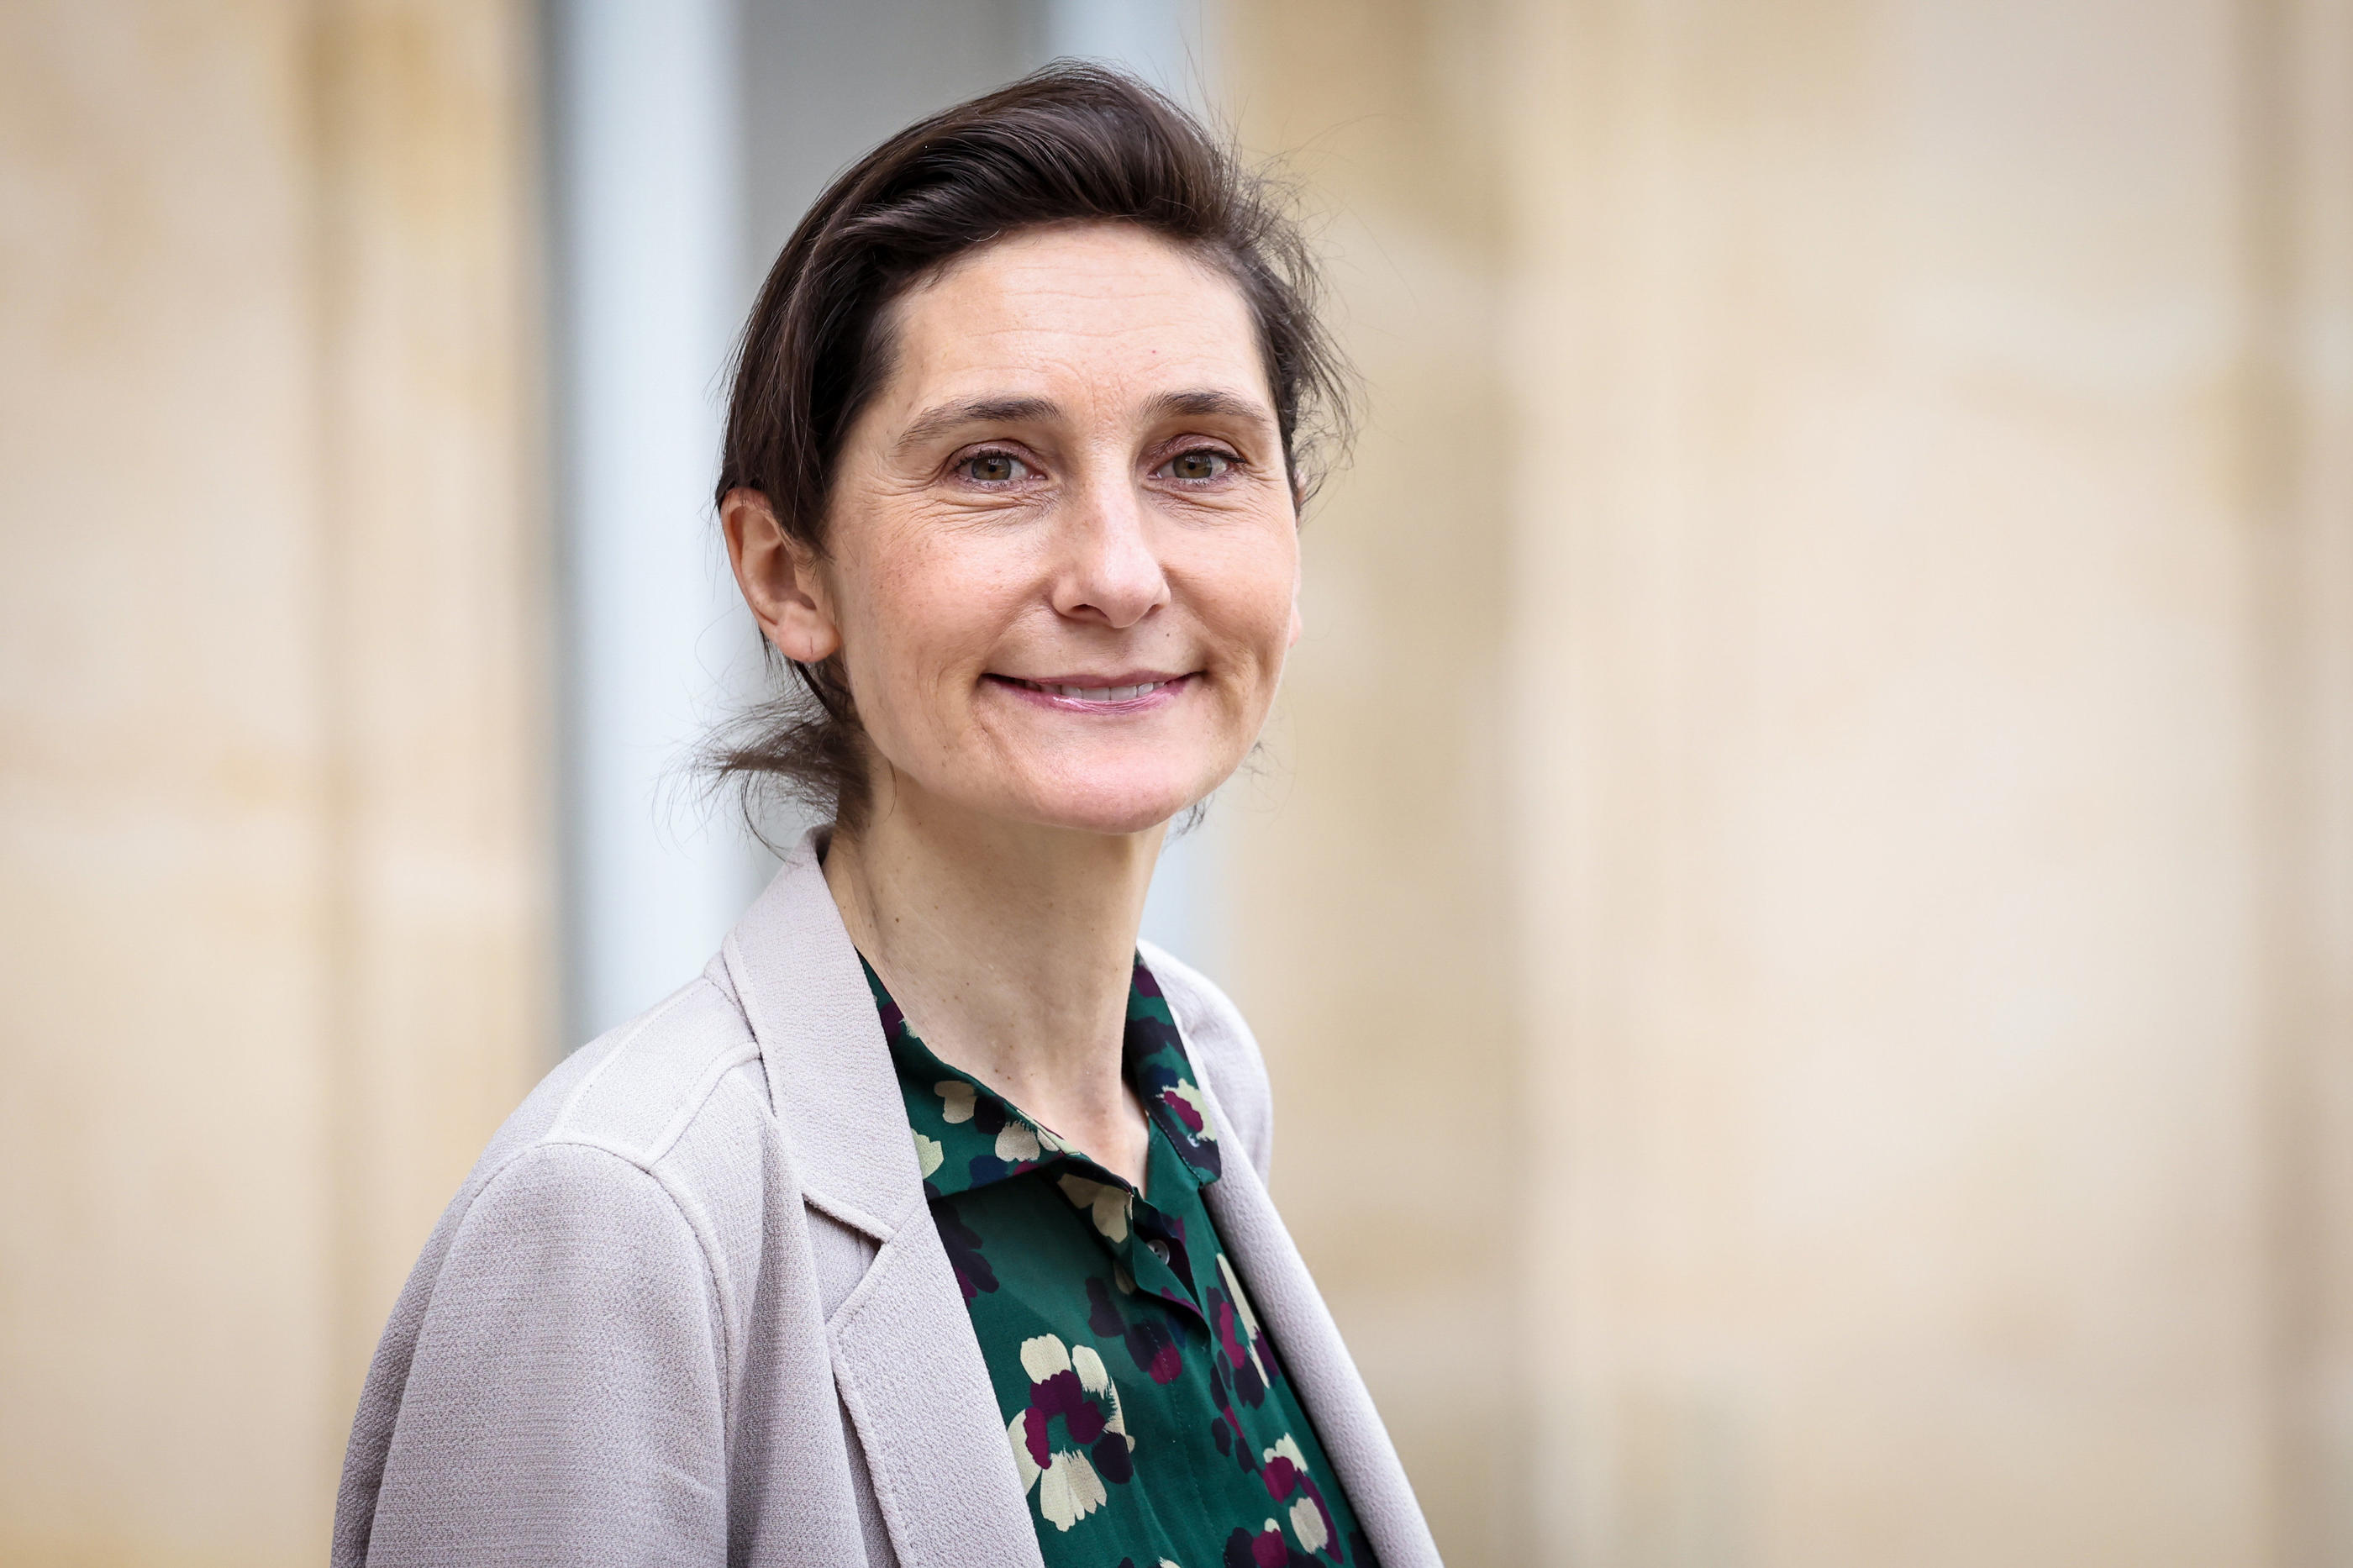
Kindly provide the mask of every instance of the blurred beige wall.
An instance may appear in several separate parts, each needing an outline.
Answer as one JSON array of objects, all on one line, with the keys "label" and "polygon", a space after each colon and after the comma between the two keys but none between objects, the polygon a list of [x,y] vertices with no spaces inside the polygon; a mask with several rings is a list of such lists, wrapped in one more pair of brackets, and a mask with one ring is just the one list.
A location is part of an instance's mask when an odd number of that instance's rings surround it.
[{"label": "blurred beige wall", "polygon": [[[1325,219],[1340,323],[1371,392],[1363,445],[1309,523],[1307,632],[1262,768],[1219,807],[1233,985],[1265,1038],[1282,1104],[1275,1180],[1457,1565],[2353,1565],[2353,0],[1230,0],[1220,53],[1244,139],[1286,155]],[[400,1276],[483,1138],[539,1069],[549,1032],[548,559],[541,502],[531,12],[514,0],[34,1],[0,8],[0,1132],[19,1173],[0,1206],[0,1563],[315,1561],[359,1373]]]},{"label": "blurred beige wall", "polygon": [[1282,1107],[1275,1182],[1458,1564],[2353,1564],[2353,8],[2341,0],[1608,0],[1357,5],[1283,0],[1228,6],[1232,94],[1250,143],[1286,153],[1325,207],[1346,332],[1373,393],[1363,451],[1310,522],[1308,619],[1264,780],[1225,806],[1236,989],[1266,1040]]},{"label": "blurred beige wall", "polygon": [[333,1477],[365,1358],[407,1263],[480,1143],[543,1064],[548,1007],[543,627],[548,574],[537,486],[529,9],[502,0],[369,0],[230,5],[32,0],[0,7],[0,1138],[15,1170],[0,1208],[0,1562],[32,1563],[301,1563],[322,1559]]},{"label": "blurred beige wall", "polygon": [[1514,402],[1501,344],[1512,277],[1497,12],[1472,5],[1229,4],[1224,15],[1227,95],[1248,148],[1280,154],[1314,216],[1330,270],[1333,319],[1366,385],[1366,417],[1355,461],[1325,489],[1306,522],[1303,634],[1257,767],[1223,791],[1217,810],[1231,988],[1265,1045],[1277,1094],[1273,1188],[1362,1364],[1451,1562],[1518,1563],[1531,1549],[1528,1383],[1546,1352],[1517,1343],[1529,1152],[1519,1107],[1531,1063],[1521,1008],[1512,804]]}]

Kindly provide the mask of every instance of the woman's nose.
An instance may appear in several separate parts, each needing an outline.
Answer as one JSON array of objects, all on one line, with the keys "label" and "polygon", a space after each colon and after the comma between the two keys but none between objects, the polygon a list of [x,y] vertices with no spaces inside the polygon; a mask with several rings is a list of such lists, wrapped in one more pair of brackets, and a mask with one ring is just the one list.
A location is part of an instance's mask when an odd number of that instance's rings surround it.
[{"label": "woman's nose", "polygon": [[1135,625],[1169,598],[1168,582],[1153,540],[1148,510],[1133,479],[1123,474],[1105,476],[1071,495],[1062,532],[1065,557],[1053,592],[1056,610],[1068,617],[1098,621],[1118,630]]}]

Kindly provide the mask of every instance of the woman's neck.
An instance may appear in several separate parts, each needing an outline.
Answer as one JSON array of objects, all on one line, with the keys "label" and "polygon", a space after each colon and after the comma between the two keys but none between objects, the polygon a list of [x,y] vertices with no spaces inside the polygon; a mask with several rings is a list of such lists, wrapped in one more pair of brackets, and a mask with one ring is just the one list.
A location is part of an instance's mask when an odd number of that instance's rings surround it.
[{"label": "woman's neck", "polygon": [[1142,1187],[1149,1132],[1121,1074],[1124,1025],[1137,931],[1163,830],[1105,836],[984,818],[923,795],[902,779],[859,833],[836,835],[824,862],[825,878],[854,940],[929,1049],[999,1093],[1106,1168]]}]

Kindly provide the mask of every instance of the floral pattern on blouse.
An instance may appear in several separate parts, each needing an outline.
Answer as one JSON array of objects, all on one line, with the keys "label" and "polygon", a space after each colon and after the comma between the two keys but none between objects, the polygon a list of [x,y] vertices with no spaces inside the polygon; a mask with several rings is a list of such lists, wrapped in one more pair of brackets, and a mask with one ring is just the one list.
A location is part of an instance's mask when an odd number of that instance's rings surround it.
[{"label": "floral pattern on blouse", "polygon": [[866,970],[898,1073],[930,1209],[967,1305],[1048,1568],[1377,1568],[1314,1430],[1222,1246],[1202,1194],[1221,1173],[1221,1153],[1175,1023],[1156,984],[1140,959],[1134,969],[1124,1037],[1124,1074],[1146,1110],[1151,1138],[1144,1194],[1085,1156],[974,1079],[939,1060],[914,1034],[871,966]]}]

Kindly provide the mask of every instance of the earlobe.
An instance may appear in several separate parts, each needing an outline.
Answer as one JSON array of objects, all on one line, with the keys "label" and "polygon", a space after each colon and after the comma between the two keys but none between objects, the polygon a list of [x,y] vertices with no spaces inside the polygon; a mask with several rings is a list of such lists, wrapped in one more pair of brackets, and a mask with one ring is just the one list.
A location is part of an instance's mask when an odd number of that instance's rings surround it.
[{"label": "earlobe", "polygon": [[720,505],[722,528],[738,585],[765,637],[788,658],[812,665],[831,657],[840,647],[839,633],[827,600],[815,553],[786,531],[765,494],[741,487],[726,493]]}]

